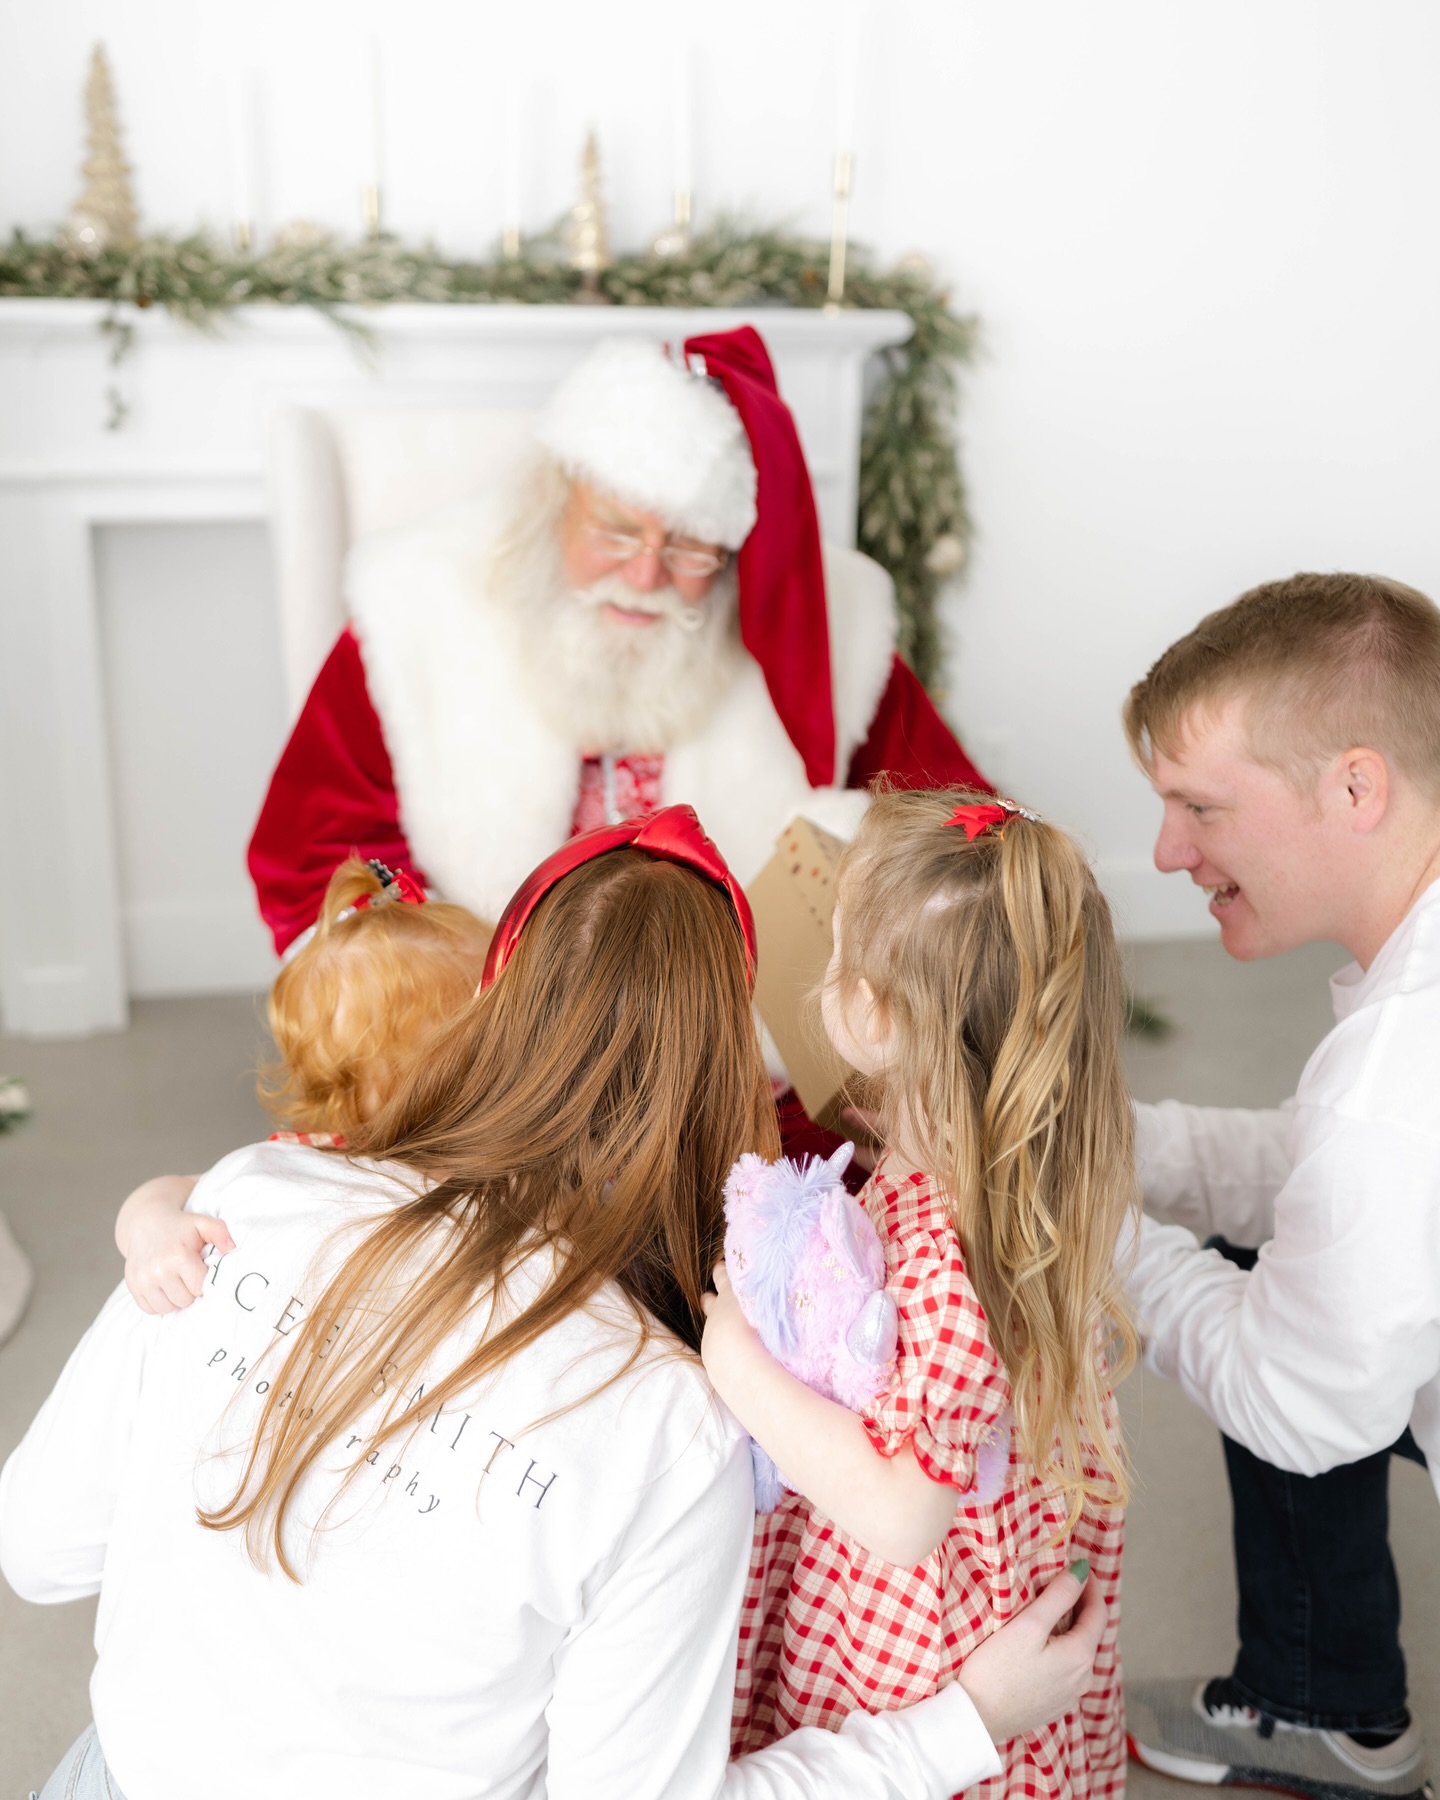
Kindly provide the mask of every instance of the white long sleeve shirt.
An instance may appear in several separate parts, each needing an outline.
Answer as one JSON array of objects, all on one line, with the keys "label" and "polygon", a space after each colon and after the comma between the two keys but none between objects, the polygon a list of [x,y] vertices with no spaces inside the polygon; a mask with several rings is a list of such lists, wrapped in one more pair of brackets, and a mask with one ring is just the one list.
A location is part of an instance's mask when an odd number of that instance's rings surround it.
[{"label": "white long sleeve shirt", "polygon": [[[753,1518],[748,1442],[691,1357],[660,1341],[601,1391],[633,1347],[634,1321],[613,1293],[560,1323],[460,1404],[424,1408],[421,1371],[383,1371],[415,1397],[416,1429],[375,1449],[354,1485],[341,1493],[337,1472],[365,1445],[366,1419],[305,1483],[286,1543],[305,1568],[302,1585],[249,1562],[239,1533],[202,1530],[194,1509],[226,1497],[287,1336],[317,1293],[335,1230],[379,1214],[408,1195],[397,1173],[290,1145],[258,1145],[226,1157],[196,1188],[192,1205],[226,1219],[239,1248],[215,1264],[201,1300],[166,1319],[143,1316],[122,1287],[108,1300],[0,1478],[0,1568],[20,1595],[43,1604],[100,1592],[91,1698],[101,1747],[130,1800],[330,1799],[549,1800],[793,1800],[841,1794],[860,1800],[940,1799],[1000,1768],[970,1701],[956,1684],[904,1715],[852,1718],[840,1734],[807,1730],[727,1767],[738,1616]],[[481,1320],[450,1344],[435,1368],[452,1368],[485,1327]],[[534,1258],[516,1282],[541,1280]]]},{"label": "white long sleeve shirt", "polygon": [[[1307,1062],[1294,1101],[1276,1112],[1196,1108],[1171,1102],[1138,1108],[1137,1146],[1146,1207],[1174,1224],[1143,1220],[1129,1291],[1146,1337],[1148,1366],[1178,1381],[1224,1432],[1278,1467],[1310,1476],[1385,1449],[1410,1423],[1440,1490],[1440,883],[1425,890],[1366,972],[1352,963],[1331,980],[1336,1024]],[[1195,1236],[1218,1232],[1237,1244],[1260,1248],[1258,1266],[1249,1274],[1199,1247]]]}]

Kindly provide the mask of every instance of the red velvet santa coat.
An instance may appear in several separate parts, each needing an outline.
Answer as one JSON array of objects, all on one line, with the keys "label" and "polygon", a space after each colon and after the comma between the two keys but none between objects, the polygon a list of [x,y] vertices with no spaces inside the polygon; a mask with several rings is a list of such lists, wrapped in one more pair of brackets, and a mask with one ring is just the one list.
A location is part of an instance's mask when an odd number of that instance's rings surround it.
[{"label": "red velvet santa coat", "polygon": [[[578,793],[579,754],[535,711],[517,654],[514,616],[484,597],[493,514],[484,502],[456,509],[435,523],[371,539],[353,558],[349,591],[355,625],[341,636],[317,679],[272,779],[248,854],[262,912],[280,952],[315,919],[330,873],[351,853],[409,869],[450,898],[493,920],[526,873],[569,834]],[[893,585],[879,566],[851,551],[825,552],[838,757],[845,787],[810,789],[800,760],[773,711],[759,666],[749,660],[697,733],[664,757],[662,801],[691,803],[742,883],[748,883],[768,858],[778,833],[797,809],[847,836],[863,811],[866,785],[882,771],[904,786],[986,785],[897,653]]]}]

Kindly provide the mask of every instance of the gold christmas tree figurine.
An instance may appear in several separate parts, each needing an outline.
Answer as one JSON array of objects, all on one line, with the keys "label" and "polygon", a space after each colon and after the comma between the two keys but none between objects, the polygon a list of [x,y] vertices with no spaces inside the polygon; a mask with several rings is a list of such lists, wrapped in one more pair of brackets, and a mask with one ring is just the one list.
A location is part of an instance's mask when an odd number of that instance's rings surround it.
[{"label": "gold christmas tree figurine", "polygon": [[65,234],[74,247],[93,254],[109,247],[133,245],[136,241],[138,218],[128,167],[123,156],[112,76],[102,44],[94,46],[85,93],[89,154],[82,168],[87,185],[71,211]]},{"label": "gold christmas tree figurine", "polygon": [[571,266],[583,273],[582,297],[598,298],[598,274],[610,266],[610,260],[601,186],[600,161],[596,135],[593,129],[587,135],[581,163],[581,195],[571,212],[570,223]]}]

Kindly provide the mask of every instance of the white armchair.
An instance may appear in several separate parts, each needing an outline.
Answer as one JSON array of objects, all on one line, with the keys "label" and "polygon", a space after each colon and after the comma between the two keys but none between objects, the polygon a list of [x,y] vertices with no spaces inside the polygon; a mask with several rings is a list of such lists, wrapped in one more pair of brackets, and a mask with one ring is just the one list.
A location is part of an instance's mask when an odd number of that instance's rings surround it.
[{"label": "white armchair", "polygon": [[322,410],[294,405],[277,408],[270,422],[268,468],[271,531],[276,564],[286,699],[290,718],[297,716],[313,681],[348,616],[343,587],[345,562],[352,544],[372,533],[404,525],[493,484],[506,473],[528,440],[534,411],[511,408],[438,409],[377,406]]}]

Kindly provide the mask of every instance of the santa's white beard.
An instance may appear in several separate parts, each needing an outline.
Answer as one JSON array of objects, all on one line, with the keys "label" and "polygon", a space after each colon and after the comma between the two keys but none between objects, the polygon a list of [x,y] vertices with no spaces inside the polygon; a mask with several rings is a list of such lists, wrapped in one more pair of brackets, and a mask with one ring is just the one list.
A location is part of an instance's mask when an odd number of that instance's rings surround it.
[{"label": "santa's white beard", "polygon": [[[700,732],[747,656],[739,638],[737,586],[733,565],[719,573],[701,602],[688,603],[670,586],[642,593],[612,574],[579,591],[566,578],[558,547],[559,516],[564,496],[563,480],[541,464],[518,483],[511,528],[503,534],[490,570],[489,595],[515,618],[520,663],[531,701],[549,726],[583,753],[664,752]],[[655,624],[630,624],[605,616],[606,601],[626,611],[656,613]]]},{"label": "santa's white beard", "polygon": [[[640,593],[614,573],[579,591],[566,574],[560,554],[560,524],[570,488],[551,458],[540,455],[519,467],[509,489],[508,518],[497,539],[486,584],[491,599],[515,618],[518,658],[531,703],[550,728],[587,755],[669,750],[699,732],[744,663],[734,564],[717,575],[703,600],[692,605],[670,587]],[[627,625],[604,615],[606,599],[627,612],[656,612],[656,625]]]},{"label": "santa's white beard", "polygon": [[[531,694],[551,725],[588,753],[665,751],[698,733],[733,680],[745,653],[739,641],[735,580],[727,570],[698,604],[684,601],[672,587],[640,594],[617,576],[607,576],[584,590],[562,589],[543,607],[534,609],[523,625],[524,660],[531,674]],[[656,624],[631,624],[606,616],[606,602],[626,611],[655,613]]]}]

